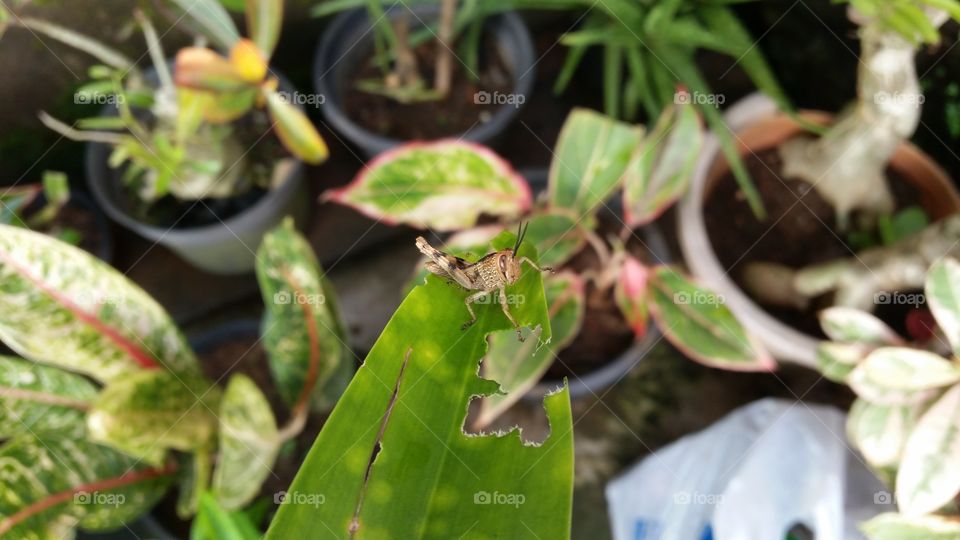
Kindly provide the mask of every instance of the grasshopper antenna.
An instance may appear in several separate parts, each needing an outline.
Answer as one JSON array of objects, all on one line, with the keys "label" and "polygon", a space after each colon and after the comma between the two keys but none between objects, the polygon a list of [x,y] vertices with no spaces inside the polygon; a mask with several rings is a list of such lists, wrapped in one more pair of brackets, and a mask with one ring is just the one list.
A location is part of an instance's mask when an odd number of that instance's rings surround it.
[{"label": "grasshopper antenna", "polygon": [[518,230],[516,242],[514,247],[512,251],[514,256],[516,256],[518,250],[521,245],[526,233],[527,229],[529,225],[529,221],[525,226],[522,221],[518,226]]}]

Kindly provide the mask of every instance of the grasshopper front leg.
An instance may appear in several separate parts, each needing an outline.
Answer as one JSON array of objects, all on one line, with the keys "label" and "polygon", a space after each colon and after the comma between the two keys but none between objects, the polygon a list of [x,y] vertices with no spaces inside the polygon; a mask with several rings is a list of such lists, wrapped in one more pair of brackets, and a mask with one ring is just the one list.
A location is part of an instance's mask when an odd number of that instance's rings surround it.
[{"label": "grasshopper front leg", "polygon": [[521,264],[524,262],[528,263],[532,267],[538,271],[541,272],[547,271],[553,273],[554,271],[553,267],[546,266],[540,267],[530,259],[527,257],[522,257],[520,260]]},{"label": "grasshopper front leg", "polygon": [[471,304],[491,293],[493,291],[481,291],[469,296],[465,300],[465,304],[472,319],[462,325],[461,329],[465,331],[477,321],[477,318]]}]

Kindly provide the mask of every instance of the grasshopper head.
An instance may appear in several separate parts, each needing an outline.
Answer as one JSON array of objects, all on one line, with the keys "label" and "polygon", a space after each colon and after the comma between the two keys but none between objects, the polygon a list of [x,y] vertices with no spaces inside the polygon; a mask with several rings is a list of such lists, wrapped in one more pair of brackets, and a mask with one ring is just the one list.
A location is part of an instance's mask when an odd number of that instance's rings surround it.
[{"label": "grasshopper head", "polygon": [[514,284],[520,278],[521,272],[521,266],[520,261],[515,255],[514,250],[502,250],[497,253],[496,257],[498,270],[503,279],[509,284]]}]

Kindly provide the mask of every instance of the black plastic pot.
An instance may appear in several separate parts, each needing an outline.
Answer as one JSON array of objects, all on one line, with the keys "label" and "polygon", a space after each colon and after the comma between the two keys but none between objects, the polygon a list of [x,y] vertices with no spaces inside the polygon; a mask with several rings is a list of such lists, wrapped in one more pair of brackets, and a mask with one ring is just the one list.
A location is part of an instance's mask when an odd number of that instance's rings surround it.
[{"label": "black plastic pot", "polygon": [[[660,340],[661,335],[656,326],[650,324],[644,338],[633,343],[627,351],[599,368],[581,376],[574,375],[567,378],[571,399],[600,396],[609,387],[615,384],[645,358],[647,354]],[[672,257],[667,241],[654,222],[645,226],[640,233],[644,242],[656,259],[663,263],[669,263]],[[563,386],[563,380],[543,379],[523,396],[522,401],[540,403],[545,395]],[[547,185],[548,171],[544,169],[522,171],[535,194],[544,191]],[[617,195],[601,210],[618,216],[622,207],[621,197]]]},{"label": "black plastic pot", "polygon": [[[343,108],[343,96],[355,90],[349,87],[349,79],[358,67],[371,53],[374,47],[373,28],[365,9],[360,8],[341,13],[330,22],[320,40],[314,63],[314,82],[317,93],[325,98],[322,114],[335,130],[361,149],[370,158],[407,141],[390,138],[366,129],[347,116]],[[495,40],[498,51],[514,78],[513,95],[518,96],[530,96],[534,84],[536,56],[531,36],[521,17],[514,13],[509,12],[489,18],[486,23]],[[479,124],[463,134],[451,134],[452,138],[488,144],[507,128],[520,110],[520,105],[506,104],[496,108],[488,121]],[[411,7],[397,6],[387,9],[387,16],[393,18],[410,8],[416,16],[410,21],[414,26],[437,20],[439,7],[435,5],[416,5]]]},{"label": "black plastic pot", "polygon": [[[255,260],[255,252],[264,234],[279,223],[286,216],[291,214],[300,225],[306,220],[310,207],[307,187],[304,181],[304,168],[302,163],[296,162],[279,186],[268,191],[247,209],[218,223],[194,228],[165,228],[142,222],[126,212],[120,202],[127,187],[121,177],[122,171],[108,167],[108,159],[113,148],[103,143],[88,143],[86,154],[87,181],[91,192],[99,205],[111,219],[152,242],[166,246],[198,268],[215,274],[240,274],[252,271]],[[108,105],[103,109],[102,116],[112,116],[117,114],[116,106]],[[280,88],[285,92],[293,92],[292,86],[281,77]],[[149,81],[152,74],[148,71],[145,75]]]},{"label": "black plastic pot", "polygon": [[220,345],[231,340],[253,337],[258,339],[260,335],[260,322],[255,319],[246,318],[231,321],[215,326],[205,331],[189,335],[188,340],[191,346],[198,355],[206,354],[215,349]]}]

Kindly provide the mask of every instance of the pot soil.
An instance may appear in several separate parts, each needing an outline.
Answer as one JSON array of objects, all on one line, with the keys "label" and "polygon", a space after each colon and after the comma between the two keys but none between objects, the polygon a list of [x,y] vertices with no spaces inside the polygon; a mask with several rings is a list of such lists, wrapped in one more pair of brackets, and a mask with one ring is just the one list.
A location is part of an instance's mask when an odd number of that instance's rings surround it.
[{"label": "pot soil", "polygon": [[[112,232],[106,218],[92,202],[83,193],[73,192],[70,196],[70,200],[60,210],[51,222],[37,231],[58,238],[64,235],[78,234],[78,241],[77,246],[94,255],[108,263],[112,261],[113,251],[113,241]],[[27,212],[39,211],[46,203],[42,192],[37,201],[29,206]]]}]

